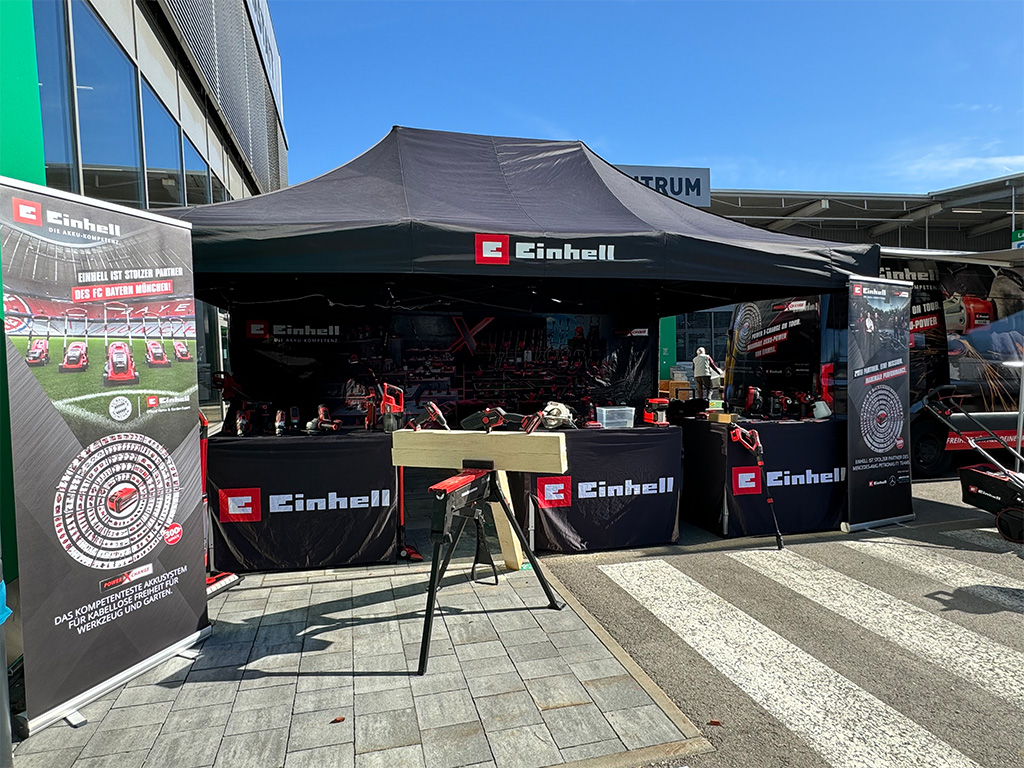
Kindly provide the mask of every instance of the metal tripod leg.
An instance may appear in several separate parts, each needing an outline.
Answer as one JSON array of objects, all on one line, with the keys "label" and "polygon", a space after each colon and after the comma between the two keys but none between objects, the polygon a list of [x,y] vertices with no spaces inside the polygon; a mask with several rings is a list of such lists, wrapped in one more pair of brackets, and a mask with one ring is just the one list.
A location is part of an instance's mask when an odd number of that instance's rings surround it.
[{"label": "metal tripod leg", "polygon": [[559,600],[547,581],[535,556],[521,528],[498,485],[497,479],[492,479],[492,492],[502,509],[518,539],[522,548],[528,559],[549,601],[548,607],[560,611],[565,605]]},{"label": "metal tripod leg", "polygon": [[419,660],[418,673],[421,676],[425,674],[428,660],[434,612],[436,604],[436,595],[459,539],[467,522],[467,518],[461,518],[454,537],[442,563],[441,554],[444,537],[435,542],[431,564],[431,574],[428,588],[426,608]]}]

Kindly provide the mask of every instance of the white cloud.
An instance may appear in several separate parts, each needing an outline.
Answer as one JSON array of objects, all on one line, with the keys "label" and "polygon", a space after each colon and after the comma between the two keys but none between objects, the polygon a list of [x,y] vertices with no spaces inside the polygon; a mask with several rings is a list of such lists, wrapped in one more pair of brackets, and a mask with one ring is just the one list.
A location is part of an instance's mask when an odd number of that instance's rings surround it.
[{"label": "white cloud", "polygon": [[893,155],[884,164],[884,175],[912,189],[907,191],[931,191],[1024,171],[1024,154],[996,154],[999,142],[995,141],[987,142],[973,140],[969,142],[947,143],[916,149],[908,149]]}]

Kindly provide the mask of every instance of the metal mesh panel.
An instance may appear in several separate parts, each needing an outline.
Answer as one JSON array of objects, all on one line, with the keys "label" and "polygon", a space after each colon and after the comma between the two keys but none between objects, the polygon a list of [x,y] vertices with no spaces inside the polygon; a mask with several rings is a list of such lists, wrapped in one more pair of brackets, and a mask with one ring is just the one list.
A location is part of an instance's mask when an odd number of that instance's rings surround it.
[{"label": "metal mesh panel", "polygon": [[245,0],[166,0],[168,9],[181,28],[185,41],[213,91],[211,95],[219,105],[240,148],[251,164],[262,192],[280,188],[287,176],[284,140],[277,119],[272,95],[245,6]]}]

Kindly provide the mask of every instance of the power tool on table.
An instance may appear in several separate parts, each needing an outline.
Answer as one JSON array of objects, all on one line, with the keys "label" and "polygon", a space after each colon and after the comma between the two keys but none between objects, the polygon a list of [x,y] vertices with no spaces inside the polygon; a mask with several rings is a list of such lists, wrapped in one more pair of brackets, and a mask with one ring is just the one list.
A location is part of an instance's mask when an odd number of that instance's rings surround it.
[{"label": "power tool on table", "polygon": [[329,407],[321,403],[318,407],[317,417],[307,423],[306,428],[307,434],[319,434],[339,431],[342,425],[341,421],[332,418]]},{"label": "power tool on table", "polygon": [[366,397],[366,412],[365,425],[367,429],[374,429],[379,422],[385,432],[393,432],[402,427],[404,419],[404,391],[399,387],[385,383],[377,383],[374,388],[374,392]]},{"label": "power tool on table", "polygon": [[439,407],[433,401],[429,401],[424,404],[422,413],[410,420],[408,427],[415,431],[419,431],[426,425],[432,423],[436,423],[440,428],[451,431]]}]

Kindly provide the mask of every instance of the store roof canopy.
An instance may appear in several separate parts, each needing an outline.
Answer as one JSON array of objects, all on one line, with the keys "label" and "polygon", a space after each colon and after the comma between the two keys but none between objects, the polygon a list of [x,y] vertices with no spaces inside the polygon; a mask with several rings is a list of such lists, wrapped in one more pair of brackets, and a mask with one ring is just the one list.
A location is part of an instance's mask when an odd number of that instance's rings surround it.
[{"label": "store roof canopy", "polygon": [[[751,285],[776,294],[829,291],[842,287],[850,274],[877,275],[878,246],[827,242],[761,230],[689,206],[653,191],[614,168],[581,142],[507,138],[395,127],[382,141],[348,163],[312,180],[261,196],[169,212],[192,223],[196,273],[264,274],[443,275],[511,282],[589,278],[648,280],[661,285]],[[738,297],[719,291],[720,304]]]}]

